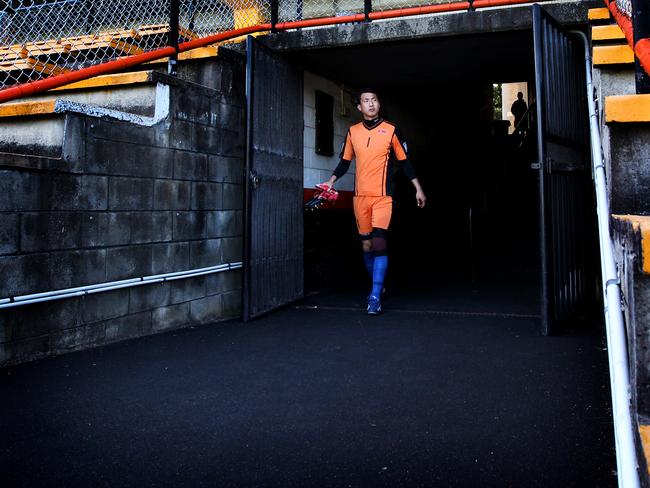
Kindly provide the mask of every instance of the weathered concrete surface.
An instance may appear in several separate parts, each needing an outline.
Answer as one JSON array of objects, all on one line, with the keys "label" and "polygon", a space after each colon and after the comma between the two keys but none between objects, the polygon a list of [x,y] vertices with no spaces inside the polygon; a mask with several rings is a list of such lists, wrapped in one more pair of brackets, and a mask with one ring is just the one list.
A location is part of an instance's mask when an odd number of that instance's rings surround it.
[{"label": "weathered concrete surface", "polygon": [[[433,37],[455,36],[482,33],[492,33],[517,30],[532,30],[532,13],[530,4],[502,8],[480,9],[473,12],[457,12],[371,22],[351,25],[343,25],[305,29],[295,32],[281,33],[265,37],[264,41],[274,49],[291,51],[349,46],[362,44],[386,42],[395,42]],[[544,3],[543,8],[561,23],[568,26],[583,25],[587,23],[587,13],[590,3],[579,1],[556,3]]]},{"label": "weathered concrete surface", "polygon": [[[168,85],[170,94],[169,115],[151,127],[105,117],[99,118],[79,113],[60,114],[55,120],[63,129],[57,157],[38,153],[39,146],[27,147],[37,154],[19,155],[0,152],[0,277],[0,298],[241,261],[243,225],[244,120],[243,84],[228,87],[229,93],[156,74],[156,82]],[[0,310],[0,365],[87,347],[192,324],[199,324],[239,315],[241,307],[241,271],[231,271],[220,275],[204,276],[40,304]],[[212,70],[243,71],[243,62],[236,58],[215,63]]]}]

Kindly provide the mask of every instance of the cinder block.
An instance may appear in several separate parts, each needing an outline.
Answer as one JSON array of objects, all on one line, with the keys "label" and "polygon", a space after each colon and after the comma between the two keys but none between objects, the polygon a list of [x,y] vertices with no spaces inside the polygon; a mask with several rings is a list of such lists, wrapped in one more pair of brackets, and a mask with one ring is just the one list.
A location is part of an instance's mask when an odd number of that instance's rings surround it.
[{"label": "cinder block", "polygon": [[110,141],[116,141],[129,143],[144,144],[154,146],[155,142],[154,132],[151,128],[138,126],[131,123],[111,120],[105,120],[95,119],[87,128],[88,133],[92,138],[99,139],[106,139]]},{"label": "cinder block", "polygon": [[19,218],[18,214],[11,214],[5,213],[0,219],[0,254],[11,254],[17,252],[19,247],[19,241],[20,231]]},{"label": "cinder block", "polygon": [[14,322],[11,317],[9,310],[5,309],[0,311],[0,344],[13,340],[13,328],[12,326]]},{"label": "cinder block", "polygon": [[199,153],[179,150],[174,152],[173,178],[179,180],[191,180],[196,181],[205,180],[207,175],[207,155]]},{"label": "cinder block", "polygon": [[203,298],[190,302],[190,318],[193,323],[203,324],[213,322],[223,318],[223,308],[221,295],[214,295]]},{"label": "cinder block", "polygon": [[222,244],[222,258],[224,263],[238,262],[242,261],[243,251],[243,238],[221,238]]},{"label": "cinder block", "polygon": [[242,211],[234,210],[224,210],[222,211],[215,211],[207,213],[207,238],[242,236],[243,232]]},{"label": "cinder block", "polygon": [[196,127],[197,134],[196,141],[196,147],[197,151],[207,154],[221,154],[221,148],[224,143],[223,139],[224,135],[224,129],[208,126],[201,125]]},{"label": "cinder block", "polygon": [[240,158],[227,157],[210,155],[208,161],[208,179],[217,182],[225,182],[230,183],[243,184],[244,180],[245,164],[244,160]]},{"label": "cinder block", "polygon": [[106,274],[107,265],[106,258],[107,251],[103,249],[96,250],[72,251],[64,251],[52,253],[50,257],[49,264],[50,284],[53,289],[61,289],[100,283],[105,282],[107,277]]},{"label": "cinder block", "polygon": [[172,238],[172,225],[173,221],[172,212],[136,212],[131,214],[131,243],[138,243],[161,242],[170,241]]},{"label": "cinder block", "polygon": [[198,126],[190,122],[174,120],[171,125],[170,146],[179,150],[189,151],[196,150],[197,132]]},{"label": "cinder block", "polygon": [[86,135],[86,118],[82,115],[69,113],[65,115],[64,139],[62,150],[62,160],[67,163],[66,169],[71,172],[80,173],[84,172],[84,164],[86,160],[86,153],[85,149],[87,140]]},{"label": "cinder block", "polygon": [[240,269],[228,271],[208,275],[206,292],[209,295],[239,290],[241,291],[242,287],[242,273]]},{"label": "cinder block", "polygon": [[131,212],[103,213],[89,212],[82,215],[81,220],[82,227],[81,234],[81,242],[83,247],[110,246],[127,245],[131,240]]},{"label": "cinder block", "polygon": [[241,316],[242,312],[242,294],[241,290],[237,290],[222,294],[222,304],[223,308],[222,313],[222,318],[233,318]]},{"label": "cinder block", "polygon": [[190,265],[192,269],[215,266],[221,263],[221,239],[210,239],[206,240],[196,241],[191,243],[190,260]]},{"label": "cinder block", "polygon": [[190,209],[191,189],[191,181],[156,180],[154,184],[154,201],[153,205],[155,210],[186,210]]},{"label": "cinder block", "polygon": [[151,275],[152,265],[152,245],[135,245],[126,247],[113,248],[106,250],[106,280],[111,281]]},{"label": "cinder block", "polygon": [[82,215],[78,213],[61,212],[53,213],[47,212],[43,213],[25,213],[21,215],[20,247],[22,252],[34,252],[50,250],[67,249],[79,247],[81,240]]},{"label": "cinder block", "polygon": [[223,210],[236,209],[244,209],[244,196],[243,185],[239,185],[224,183],[223,186]]},{"label": "cinder block", "polygon": [[125,288],[112,291],[102,292],[84,296],[80,301],[81,321],[86,324],[102,321],[126,315],[128,313],[129,299],[129,289]]},{"label": "cinder block", "polygon": [[50,335],[50,349],[53,353],[80,349],[102,344],[105,340],[106,327],[105,323],[100,323],[96,324],[90,324],[63,330],[53,331]]},{"label": "cinder block", "polygon": [[198,182],[192,184],[192,209],[197,210],[212,210],[221,208],[223,199],[222,183],[206,182]]},{"label": "cinder block", "polygon": [[190,269],[190,242],[175,242],[173,243],[158,244],[153,246],[152,271],[153,274],[162,274],[171,272],[182,271]]},{"label": "cinder block", "polygon": [[[64,211],[67,210],[106,210],[108,198],[108,178],[103,176],[85,175],[80,176],[76,175],[59,174],[51,177],[51,186],[42,184],[40,197],[42,203],[41,207]],[[42,191],[47,188],[52,193]]]},{"label": "cinder block", "polygon": [[48,190],[50,183],[44,179],[42,175],[24,172],[25,173],[11,170],[0,170],[0,211],[22,211],[39,210],[42,206],[42,185]]},{"label": "cinder block", "polygon": [[106,342],[110,342],[143,336],[149,334],[152,328],[151,312],[147,311],[136,314],[132,314],[105,322],[105,336]]},{"label": "cinder block", "polygon": [[173,233],[173,240],[185,240],[205,238],[207,229],[206,222],[206,212],[195,211],[183,212],[178,211],[174,212]]},{"label": "cinder block", "polygon": [[175,280],[170,282],[171,292],[171,303],[176,304],[176,303],[185,302],[206,296],[206,276],[204,276]]},{"label": "cinder block", "polygon": [[44,253],[42,254],[35,254],[0,257],[0,294],[2,298],[13,296],[17,296],[51,290],[48,270],[49,266],[49,255]]},{"label": "cinder block", "polygon": [[220,149],[218,153],[223,156],[242,158],[245,157],[245,135],[244,131],[236,131],[224,129],[220,129],[219,132]]},{"label": "cinder block", "polygon": [[162,331],[177,328],[186,325],[190,322],[189,314],[190,310],[190,302],[186,302],[175,305],[159,308],[152,311],[152,330],[157,331]]},{"label": "cinder block", "polygon": [[154,180],[148,179],[132,178],[110,177],[109,194],[109,208],[112,210],[150,210],[153,206],[153,184]]},{"label": "cinder block", "polygon": [[86,167],[88,172],[106,174],[113,176],[149,177],[160,178],[170,178],[172,174],[172,168],[173,150],[169,149],[138,144],[122,143],[117,144],[113,141],[107,140],[95,140],[88,148],[88,160]]},{"label": "cinder block", "polygon": [[160,282],[162,283],[154,283],[130,288],[129,313],[133,313],[165,306],[168,305],[170,298],[170,287],[168,283]]},{"label": "cinder block", "polygon": [[61,329],[77,327],[80,323],[79,312],[79,298],[65,299],[45,302],[8,309],[3,312],[5,316],[4,321],[11,331],[13,340],[20,340],[35,337]]}]

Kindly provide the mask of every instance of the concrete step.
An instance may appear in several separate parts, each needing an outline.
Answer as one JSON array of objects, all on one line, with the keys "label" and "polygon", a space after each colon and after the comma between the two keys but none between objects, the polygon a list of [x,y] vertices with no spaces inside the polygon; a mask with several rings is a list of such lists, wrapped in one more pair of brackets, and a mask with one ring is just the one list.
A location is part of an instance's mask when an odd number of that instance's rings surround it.
[{"label": "concrete step", "polygon": [[618,45],[611,45],[593,46],[593,66],[632,65],[634,64],[634,55],[632,49],[626,44],[622,44]]},{"label": "concrete step", "polygon": [[612,95],[605,98],[605,119],[607,123],[646,123],[650,122],[650,94],[630,94],[626,95]]},{"label": "concrete step", "polygon": [[611,24],[607,25],[596,25],[592,26],[591,33],[592,41],[596,42],[617,41],[624,41],[626,40],[625,36],[623,32],[617,24]]},{"label": "concrete step", "polygon": [[0,105],[0,152],[56,158],[64,157],[66,142],[66,135],[73,129],[69,128],[66,114],[79,114],[94,117],[105,117],[129,122],[138,126],[151,126],[163,120],[169,112],[170,102],[169,78],[154,71],[137,72],[103,76],[72,84],[24,99],[19,102]]},{"label": "concrete step", "polygon": [[596,23],[606,21],[611,21],[611,16],[609,10],[604,7],[602,8],[592,8],[588,10],[588,19],[590,23]]}]

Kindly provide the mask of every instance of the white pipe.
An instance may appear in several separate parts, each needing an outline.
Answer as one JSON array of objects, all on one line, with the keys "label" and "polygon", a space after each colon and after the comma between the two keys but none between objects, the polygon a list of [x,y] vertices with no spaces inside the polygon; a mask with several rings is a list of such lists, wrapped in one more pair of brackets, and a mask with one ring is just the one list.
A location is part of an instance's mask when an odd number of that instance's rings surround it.
[{"label": "white pipe", "polygon": [[92,294],[126,288],[181,279],[194,277],[242,268],[242,262],[235,262],[214,266],[182,271],[109,282],[104,283],[64,289],[20,296],[0,299],[0,309],[8,308],[37,303]]},{"label": "white pipe", "polygon": [[584,33],[579,31],[570,31],[582,39],[585,50],[587,85],[587,97],[589,109],[592,156],[596,194],[603,288],[609,364],[617,464],[618,486],[622,488],[634,488],[640,486],[636,449],[633,432],[634,426],[631,415],[630,402],[631,398],[626,334],[621,302],[620,282],[614,255],[609,223],[610,213],[607,192],[607,184],[602,152],[602,145],[599,126],[593,96],[592,63],[588,39]]}]

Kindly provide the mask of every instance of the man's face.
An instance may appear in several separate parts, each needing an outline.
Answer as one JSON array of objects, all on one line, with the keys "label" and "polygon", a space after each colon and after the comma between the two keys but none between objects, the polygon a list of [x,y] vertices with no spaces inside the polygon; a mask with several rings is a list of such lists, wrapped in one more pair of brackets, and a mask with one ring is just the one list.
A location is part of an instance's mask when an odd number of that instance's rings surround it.
[{"label": "man's face", "polygon": [[378,116],[380,108],[380,103],[378,99],[376,94],[368,92],[361,94],[360,98],[360,102],[357,107],[362,114],[365,119],[370,120],[375,118]]}]

